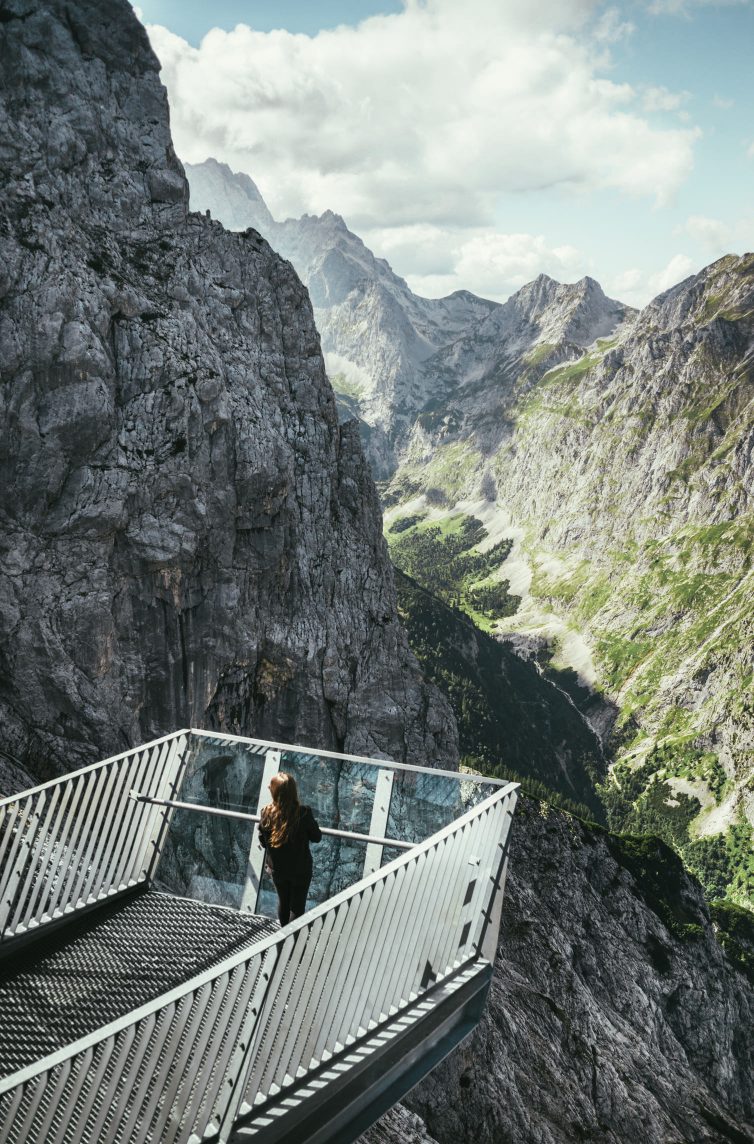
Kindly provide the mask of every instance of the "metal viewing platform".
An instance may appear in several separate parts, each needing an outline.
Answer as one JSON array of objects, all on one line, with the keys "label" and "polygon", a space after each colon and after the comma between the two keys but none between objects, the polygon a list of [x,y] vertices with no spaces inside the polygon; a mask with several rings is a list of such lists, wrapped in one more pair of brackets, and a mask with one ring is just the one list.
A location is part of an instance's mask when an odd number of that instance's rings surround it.
[{"label": "metal viewing platform", "polygon": [[[475,776],[186,729],[0,802],[0,1140],[5,1144],[196,1144],[200,1141],[332,1144],[353,1141],[467,1035],[479,1019],[489,985],[498,937],[511,821],[518,785]],[[310,805],[326,836],[316,850],[308,913],[280,930],[256,826],[271,775],[281,769],[295,774],[302,802]]]}]

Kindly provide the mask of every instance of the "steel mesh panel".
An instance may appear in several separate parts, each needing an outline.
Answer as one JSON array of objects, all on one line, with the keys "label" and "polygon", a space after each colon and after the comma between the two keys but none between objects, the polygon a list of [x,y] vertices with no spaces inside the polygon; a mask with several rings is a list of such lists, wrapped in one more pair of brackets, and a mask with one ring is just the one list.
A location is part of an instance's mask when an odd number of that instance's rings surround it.
[{"label": "steel mesh panel", "polygon": [[150,891],[119,907],[105,907],[84,924],[78,924],[76,935],[64,943],[45,941],[45,952],[28,951],[22,963],[0,977],[0,1075],[8,1076],[167,992],[237,950],[277,930],[277,925],[266,918],[236,914],[231,911]]}]

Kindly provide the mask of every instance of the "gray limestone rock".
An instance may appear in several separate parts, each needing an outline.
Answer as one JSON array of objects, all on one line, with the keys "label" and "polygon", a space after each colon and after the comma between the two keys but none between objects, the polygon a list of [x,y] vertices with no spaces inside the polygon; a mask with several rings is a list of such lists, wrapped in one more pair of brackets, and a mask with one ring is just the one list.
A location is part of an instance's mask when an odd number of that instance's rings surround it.
[{"label": "gray limestone rock", "polygon": [[[454,722],[445,701],[423,682],[400,627],[376,498],[354,425],[339,426],[306,291],[290,268],[252,230],[237,236],[187,209],[187,188],[170,142],[166,102],[155,58],[127,2],[0,0],[0,164],[5,188],[0,213],[0,393],[2,512],[0,606],[0,739],[6,751],[39,774],[68,769],[180,725],[199,723],[286,740],[451,765],[457,756]],[[679,893],[680,925],[697,927],[674,936],[606,839],[569,819],[529,811],[518,820],[500,964],[487,1017],[476,1038],[412,1096],[412,1112],[396,1109],[371,1138],[409,1140],[742,1140],[751,1111],[751,989],[713,941],[697,889],[684,882]]]},{"label": "gray limestone rock", "polygon": [[[644,1144],[719,1144],[754,1140],[754,989],[750,980],[727,960],[716,940],[699,887],[685,875],[677,858],[656,840],[623,843],[560,812],[546,812],[524,798],[517,808],[498,962],[487,1009],[477,1032],[410,1094],[407,1103],[437,1144],[497,1144],[640,1141]],[[401,1127],[386,1119],[372,1133],[369,1144],[401,1144]]]},{"label": "gray limestone rock", "polygon": [[232,173],[225,165],[208,158],[204,163],[186,166],[193,208],[209,211],[231,229],[258,228],[277,251],[290,260],[308,288],[328,367],[343,416],[359,418],[365,447],[376,478],[390,476],[403,449],[405,434],[419,411],[434,395],[423,366],[428,359],[498,308],[497,304],[462,290],[442,299],[426,299],[415,295],[384,259],[377,258],[334,212],[274,222],[248,175]]},{"label": "gray limestone rock", "polygon": [[229,235],[218,222],[188,212],[188,185],[171,146],[166,97],[146,35],[125,0],[109,4],[3,0],[0,23],[0,160],[4,189],[0,218],[0,286],[2,549],[0,584],[0,737],[9,751],[40,775],[65,770],[183,725],[205,725],[354,752],[449,764],[457,755],[454,722],[445,700],[423,681],[400,625],[375,491],[354,427],[339,425],[307,294],[292,269],[254,231]]}]

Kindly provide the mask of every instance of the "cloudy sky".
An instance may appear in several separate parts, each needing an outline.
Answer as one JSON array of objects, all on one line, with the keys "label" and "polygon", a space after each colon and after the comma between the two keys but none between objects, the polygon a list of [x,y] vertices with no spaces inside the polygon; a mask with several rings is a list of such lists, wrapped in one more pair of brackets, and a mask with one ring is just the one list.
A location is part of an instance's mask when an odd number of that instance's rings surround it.
[{"label": "cloudy sky", "polygon": [[462,287],[500,301],[542,271],[564,282],[590,274],[613,296],[636,306],[727,252],[754,251],[754,0],[372,0],[140,0],[137,8],[163,67],[177,152],[187,162],[213,157],[252,176],[276,218],[334,210],[419,293],[434,297]]}]

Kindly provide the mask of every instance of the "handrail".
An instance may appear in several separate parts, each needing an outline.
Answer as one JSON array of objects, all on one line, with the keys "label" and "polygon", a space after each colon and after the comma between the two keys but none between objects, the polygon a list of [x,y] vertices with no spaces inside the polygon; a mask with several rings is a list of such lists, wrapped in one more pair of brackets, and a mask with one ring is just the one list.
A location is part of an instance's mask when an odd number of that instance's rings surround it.
[{"label": "handrail", "polygon": [[82,767],[77,770],[47,781],[29,789],[0,799],[0,810],[23,797],[42,792],[58,785],[62,781],[68,781],[102,768],[127,759],[139,753],[183,736],[195,733],[188,729],[183,729],[165,735],[107,758]]},{"label": "handrail", "polygon": [[366,764],[397,771],[416,772],[452,779],[458,782],[469,781],[492,786],[501,787],[507,786],[509,781],[463,771],[455,771],[439,768],[397,762],[392,759],[361,756],[304,746],[293,745],[200,729],[192,728],[188,733],[202,737],[237,743],[244,743],[269,749],[274,749],[286,752]]},{"label": "handrail", "polygon": [[44,1068],[51,1067],[73,1052],[91,1045],[100,1033],[121,1029],[134,1018],[153,1013],[193,989],[198,989],[223,973],[235,968],[253,955],[266,952],[281,943],[285,937],[311,926],[312,922],[331,911],[337,909],[376,883],[381,882],[397,868],[435,847],[490,807],[518,789],[520,784],[508,783],[503,791],[496,792],[428,839],[411,846],[413,854],[399,856],[388,864],[292,921],[278,931],[261,939],[251,947],[238,951],[170,991],[117,1020],[7,1078],[0,1078],[0,1095],[9,1088],[11,1079],[25,1080]]},{"label": "handrail", "polygon": [[128,804],[127,793],[134,783],[147,786],[158,798],[177,793],[185,760],[186,735],[177,733],[19,795],[0,804],[0,947],[4,952],[29,934],[147,881],[167,812]]},{"label": "handrail", "polygon": [[[293,753],[367,764],[396,771],[417,772],[453,779],[458,782],[469,781],[495,787],[504,787],[508,781],[489,776],[396,762],[389,759],[353,755],[304,746],[287,744],[196,728],[184,728],[105,759],[95,762],[62,777],[68,780],[121,761],[136,753],[154,747],[183,735],[212,739]],[[62,779],[56,778],[0,800],[0,810],[20,797],[39,793],[57,785]]]},{"label": "handrail", "polygon": [[[261,821],[260,815],[211,807],[200,804],[176,800],[169,800],[148,796],[132,789],[128,796],[135,801],[168,807],[174,809],[183,809],[211,815],[256,823]],[[416,843],[410,842],[320,826],[321,834],[364,843],[369,843],[406,850],[413,849]]]},{"label": "handrail", "polygon": [[[93,1141],[111,1138],[120,1127],[126,1139],[144,1138],[171,1144],[210,1138],[225,1140],[235,1117],[286,1093],[323,1062],[341,1054],[362,1035],[480,956],[481,935],[505,860],[510,820],[518,784],[509,783],[428,839],[261,942],[235,954],[165,996],[0,1083],[0,1120],[5,1109],[10,1144],[44,1140],[56,1144],[68,1132]],[[76,1107],[58,1116],[59,1102],[71,1090],[76,1093]],[[314,1018],[310,1023],[300,1020],[303,1010]]]},{"label": "handrail", "polygon": [[[182,776],[196,745],[207,742],[239,744],[259,759],[270,745],[265,741],[200,730],[176,732],[0,801],[0,949],[3,953],[29,934],[152,878],[172,809],[169,798],[179,794]],[[465,777],[474,788],[506,789],[503,781],[355,756],[276,744],[275,748],[305,757],[351,761],[373,767],[378,776],[402,771],[461,782]],[[348,833],[344,836],[373,848],[365,857],[365,869],[379,865],[381,846],[409,849],[410,843],[386,837],[387,812],[373,819],[369,834]],[[155,802],[124,811],[122,801],[135,786]]]}]

